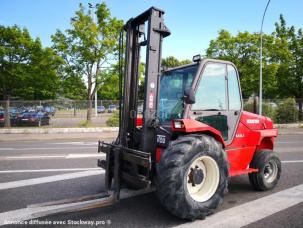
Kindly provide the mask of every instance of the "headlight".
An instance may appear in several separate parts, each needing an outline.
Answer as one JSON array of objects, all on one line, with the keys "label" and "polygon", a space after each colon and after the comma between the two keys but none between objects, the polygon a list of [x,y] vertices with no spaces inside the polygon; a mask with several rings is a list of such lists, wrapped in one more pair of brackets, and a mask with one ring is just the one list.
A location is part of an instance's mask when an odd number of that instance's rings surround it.
[{"label": "headlight", "polygon": [[174,128],[179,129],[183,128],[183,122],[181,121],[174,121]]}]

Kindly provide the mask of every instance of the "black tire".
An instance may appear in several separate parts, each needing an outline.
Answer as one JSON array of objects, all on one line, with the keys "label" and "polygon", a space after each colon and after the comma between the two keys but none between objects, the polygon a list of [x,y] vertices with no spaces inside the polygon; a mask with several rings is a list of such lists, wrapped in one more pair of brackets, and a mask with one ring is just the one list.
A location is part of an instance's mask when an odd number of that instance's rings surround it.
[{"label": "black tire", "polygon": [[[193,220],[196,219],[204,219],[207,215],[212,214],[215,210],[223,201],[224,192],[227,192],[228,178],[228,164],[224,150],[222,149],[222,145],[213,138],[207,135],[188,135],[180,137],[176,140],[171,142],[168,148],[164,152],[161,158],[160,162],[157,166],[157,175],[156,180],[157,194],[163,206],[170,212],[176,216],[185,219]],[[192,162],[202,156],[208,156],[213,159],[218,167],[219,173],[219,179],[217,188],[211,198],[203,202],[199,202],[193,199],[190,195],[187,188],[187,174]]]},{"label": "black tire", "polygon": [[[277,154],[277,153],[274,152],[270,150],[261,150],[256,152],[252,161],[250,165],[250,169],[251,168],[259,169],[259,171],[254,173],[250,173],[249,176],[249,180],[251,184],[255,190],[262,191],[269,190],[275,187],[279,180],[281,173],[281,162]],[[268,171],[269,167],[273,172],[273,176],[266,176],[269,175],[270,171]]]}]

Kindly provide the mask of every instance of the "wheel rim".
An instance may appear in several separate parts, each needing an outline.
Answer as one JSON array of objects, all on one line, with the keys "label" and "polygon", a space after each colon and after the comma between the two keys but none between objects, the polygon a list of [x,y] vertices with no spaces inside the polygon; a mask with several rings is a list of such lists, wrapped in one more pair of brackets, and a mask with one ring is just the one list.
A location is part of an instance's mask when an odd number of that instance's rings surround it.
[{"label": "wheel rim", "polygon": [[272,161],[270,161],[265,165],[263,173],[265,181],[268,183],[269,183],[273,182],[276,178],[277,177],[278,169],[276,162]]},{"label": "wheel rim", "polygon": [[201,156],[193,161],[189,168],[187,172],[187,190],[190,196],[196,201],[200,202],[204,202],[210,199],[215,193],[219,184],[220,175],[219,168],[215,160],[208,156]]}]

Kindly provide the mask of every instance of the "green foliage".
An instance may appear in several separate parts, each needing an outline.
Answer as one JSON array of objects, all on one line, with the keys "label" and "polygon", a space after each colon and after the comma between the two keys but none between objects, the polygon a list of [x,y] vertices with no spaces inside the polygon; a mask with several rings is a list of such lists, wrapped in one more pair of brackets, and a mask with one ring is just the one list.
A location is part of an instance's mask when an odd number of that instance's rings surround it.
[{"label": "green foliage", "polygon": [[[265,98],[280,98],[295,97],[299,103],[303,93],[303,33],[302,29],[295,30],[295,26],[287,27],[285,20],[281,14],[279,22],[275,24],[276,28],[275,32],[270,35],[263,34],[263,94]],[[220,30],[217,38],[211,41],[207,53],[208,57],[227,60],[233,62],[237,67],[239,72],[242,88],[243,97],[247,99],[252,93],[259,94],[259,71],[260,65],[259,61],[260,53],[260,34],[256,33],[240,32],[234,37],[231,33],[225,30]],[[299,114],[300,119],[303,119],[303,112],[300,107]]]},{"label": "green foliage", "polygon": [[111,116],[106,122],[106,125],[110,127],[118,127],[119,125],[119,111],[115,111]]},{"label": "green foliage", "polygon": [[[281,14],[279,23],[275,23],[276,29],[275,34],[273,34],[279,45],[277,48],[276,58],[280,65],[277,74],[279,92],[281,97],[295,97],[302,105],[302,101],[297,98],[302,98],[303,90],[303,33],[302,29],[296,30],[294,26],[288,27],[286,26],[286,22]],[[301,121],[303,118],[302,107],[299,111],[299,117]],[[288,50],[286,51],[280,51],[282,50]]]},{"label": "green foliage", "polygon": [[60,94],[65,98],[76,100],[85,100],[86,98],[86,89],[87,89],[84,82],[82,78],[77,76],[68,76],[70,77],[63,78],[61,79],[61,83]]},{"label": "green foliage", "polygon": [[[274,122],[276,118],[276,114],[275,105],[273,103],[269,102],[263,102],[262,105],[262,115],[271,118]],[[252,112],[254,111],[254,103],[251,101],[247,101],[249,102],[244,103],[244,107],[243,107],[245,111]]]},{"label": "green foliage", "polygon": [[113,64],[115,65],[112,65],[111,69],[107,71],[103,71],[102,74],[102,80],[99,85],[98,92],[98,96],[100,99],[107,100],[118,100],[119,98],[119,68],[118,64]]},{"label": "green foliage", "polygon": [[[71,77],[80,77],[85,76],[87,83],[87,96],[88,104],[87,119],[90,120],[92,111],[92,102],[95,91],[102,81],[104,81],[104,75],[107,75],[102,70],[102,68],[107,61],[112,58],[117,50],[118,40],[119,34],[122,29],[123,21],[117,19],[111,16],[110,12],[105,3],[97,4],[93,9],[86,9],[81,3],[78,11],[76,11],[75,15],[71,20],[71,28],[66,30],[65,33],[58,30],[55,35],[52,35],[53,47],[63,60],[64,62],[60,70],[61,76],[62,78]],[[94,17],[98,18],[95,23]]]},{"label": "green foliage", "polygon": [[291,98],[288,98],[279,104],[276,111],[276,122],[279,123],[290,123],[297,122],[298,120],[298,111],[296,105],[295,99]]},{"label": "green foliage", "polygon": [[58,90],[59,79],[57,75],[57,70],[60,63],[60,58],[49,48],[43,48],[39,39],[32,39],[27,29],[21,29],[17,26],[7,27],[0,25],[0,94],[6,102],[5,103],[5,126],[10,127],[9,115],[10,97],[33,100],[34,99],[46,99],[55,98]]},{"label": "green foliage", "polygon": [[51,48],[43,48],[39,39],[32,39],[27,29],[20,29],[17,25],[9,27],[0,26],[0,93],[4,96],[3,99],[7,99],[7,96],[12,96],[30,100],[35,99],[46,99],[55,98],[59,82],[59,79],[57,75],[57,69],[61,62],[59,57],[55,54]]},{"label": "green foliage", "polygon": [[[220,30],[217,39],[211,41],[209,47],[206,52],[208,57],[213,58],[221,59],[233,62],[237,67],[241,81],[243,97],[247,98],[254,93],[258,93],[259,81],[259,57],[260,35],[256,33],[243,32],[239,32],[236,36],[232,36],[227,30]],[[263,93],[265,97],[275,97],[277,93],[277,85],[276,74],[279,66],[276,62],[272,61],[274,55],[275,45],[275,41],[271,35],[263,35],[263,74],[264,76],[263,81],[264,89]]]},{"label": "green foliage", "polygon": [[189,59],[188,61],[188,59],[179,61],[178,59],[172,56],[169,56],[167,57],[163,59],[162,58],[162,63],[161,63],[163,67],[171,68],[184,65],[192,63]]},{"label": "green foliage", "polygon": [[270,118],[274,121],[276,120],[276,110],[273,104],[269,102],[263,102],[262,105],[262,115]]},{"label": "green foliage", "polygon": [[87,127],[91,127],[91,122],[86,120],[81,120],[78,125],[78,127],[83,127],[83,128]]}]

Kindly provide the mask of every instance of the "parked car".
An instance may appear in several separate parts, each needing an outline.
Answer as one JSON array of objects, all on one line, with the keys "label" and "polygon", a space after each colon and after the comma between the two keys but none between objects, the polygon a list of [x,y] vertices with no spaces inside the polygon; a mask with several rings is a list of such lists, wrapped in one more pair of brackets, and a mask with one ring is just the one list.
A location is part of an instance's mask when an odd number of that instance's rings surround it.
[{"label": "parked car", "polygon": [[56,111],[56,108],[52,106],[47,106],[45,107],[44,108],[44,112],[45,112],[49,115],[54,116]]},{"label": "parked car", "polygon": [[[11,126],[16,126],[16,121],[18,113],[14,113],[10,112],[10,122]],[[4,127],[5,119],[4,111],[0,111],[0,127]]]},{"label": "parked car", "polygon": [[97,113],[105,113],[105,107],[103,106],[98,106],[97,109]]},{"label": "parked car", "polygon": [[116,110],[117,110],[117,109],[116,105],[109,105],[108,109],[108,113],[112,113],[113,112]]},{"label": "parked car", "polygon": [[41,112],[25,112],[23,113],[17,117],[17,121],[16,122],[18,126],[38,126],[49,125],[49,122],[50,118],[47,113]]},{"label": "parked car", "polygon": [[0,127],[3,127],[4,125],[4,120],[5,122],[4,117],[4,112],[1,111],[0,114]]},{"label": "parked car", "polygon": [[20,110],[19,109],[15,107],[11,107],[9,110],[10,118],[11,126],[16,126],[17,118],[20,113]]}]

